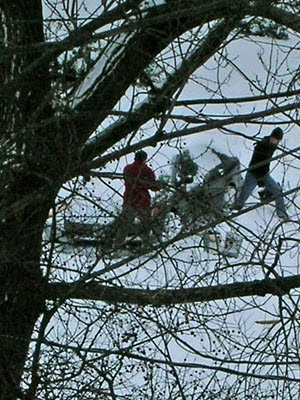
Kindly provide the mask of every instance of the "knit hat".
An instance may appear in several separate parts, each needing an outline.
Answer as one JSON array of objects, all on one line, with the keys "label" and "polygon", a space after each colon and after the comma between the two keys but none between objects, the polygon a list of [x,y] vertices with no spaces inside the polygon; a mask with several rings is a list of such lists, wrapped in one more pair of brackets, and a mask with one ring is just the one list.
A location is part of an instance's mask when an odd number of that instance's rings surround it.
[{"label": "knit hat", "polygon": [[276,128],[272,131],[271,136],[274,137],[279,140],[282,140],[283,136],[283,132],[281,128],[279,127]]},{"label": "knit hat", "polygon": [[142,150],[135,152],[135,161],[142,161],[140,162],[146,161],[148,156],[146,152]]}]

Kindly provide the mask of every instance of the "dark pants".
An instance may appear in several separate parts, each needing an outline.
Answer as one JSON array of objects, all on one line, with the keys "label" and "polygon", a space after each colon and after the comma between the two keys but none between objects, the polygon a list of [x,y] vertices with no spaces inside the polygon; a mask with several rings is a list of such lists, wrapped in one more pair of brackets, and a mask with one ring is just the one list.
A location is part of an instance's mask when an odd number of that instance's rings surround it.
[{"label": "dark pants", "polygon": [[151,226],[151,209],[149,208],[146,209],[142,208],[135,208],[131,206],[125,206],[120,216],[120,221],[117,233],[115,239],[115,245],[122,245],[125,241],[128,235],[132,230],[135,218],[138,218],[140,226],[138,234],[143,240],[145,242],[149,242]]}]

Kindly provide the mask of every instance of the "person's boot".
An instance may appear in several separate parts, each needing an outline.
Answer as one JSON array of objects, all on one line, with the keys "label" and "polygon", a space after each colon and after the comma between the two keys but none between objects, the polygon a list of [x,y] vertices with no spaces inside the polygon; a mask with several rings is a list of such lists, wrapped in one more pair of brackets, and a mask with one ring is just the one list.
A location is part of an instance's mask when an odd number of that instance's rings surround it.
[{"label": "person's boot", "polygon": [[243,206],[240,205],[236,203],[235,203],[229,208],[233,211],[241,211],[243,207]]},{"label": "person's boot", "polygon": [[291,220],[287,213],[282,214],[278,215],[278,218],[283,222],[290,222]]}]

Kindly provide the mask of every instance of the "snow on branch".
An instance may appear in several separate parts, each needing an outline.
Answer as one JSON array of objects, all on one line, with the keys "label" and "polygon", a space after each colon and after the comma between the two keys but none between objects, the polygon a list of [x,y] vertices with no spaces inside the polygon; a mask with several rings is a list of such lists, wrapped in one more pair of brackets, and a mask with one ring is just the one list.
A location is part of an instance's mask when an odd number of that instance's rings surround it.
[{"label": "snow on branch", "polygon": [[293,30],[300,33],[300,20],[299,13],[292,13],[274,6],[262,7],[253,6],[253,7],[249,6],[249,11],[252,15],[267,18],[277,23]]},{"label": "snow on branch", "polygon": [[179,89],[181,85],[186,83],[190,75],[198,68],[202,65],[214,54],[231,32],[234,27],[239,23],[240,18],[231,18],[233,19],[223,21],[216,26],[199,45],[195,46],[194,50],[189,57],[183,60],[173,74],[168,75],[165,81],[158,87],[151,91],[149,96],[135,107],[128,116],[122,117],[116,122],[101,132],[100,137],[93,138],[85,147],[84,152],[85,158],[93,159],[94,155],[106,149],[101,146],[108,147],[124,137],[129,133],[139,128],[156,114],[165,112],[171,104],[172,98],[175,92]]},{"label": "snow on branch", "polygon": [[100,57],[73,95],[72,108],[74,108],[80,103],[90,97],[97,88],[98,85],[106,78],[106,74],[111,74],[116,67],[118,65],[116,61],[120,58],[122,52],[124,52],[126,48],[126,44],[133,35],[135,33],[131,32],[132,33],[124,33],[120,35],[113,43],[108,44],[102,53]]}]

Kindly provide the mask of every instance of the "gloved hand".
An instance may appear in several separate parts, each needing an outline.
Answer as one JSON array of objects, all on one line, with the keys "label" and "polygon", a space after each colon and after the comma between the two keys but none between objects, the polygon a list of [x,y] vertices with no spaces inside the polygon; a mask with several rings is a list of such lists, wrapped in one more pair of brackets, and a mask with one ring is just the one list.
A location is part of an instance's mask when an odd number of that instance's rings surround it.
[{"label": "gloved hand", "polygon": [[170,176],[166,175],[160,175],[156,181],[156,183],[157,189],[162,190],[162,189],[166,189],[168,187],[169,179],[170,181]]},{"label": "gloved hand", "polygon": [[168,175],[161,175],[158,177],[158,181],[162,183],[168,184],[170,179],[170,176]]}]

